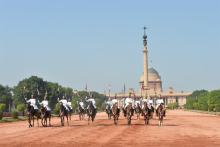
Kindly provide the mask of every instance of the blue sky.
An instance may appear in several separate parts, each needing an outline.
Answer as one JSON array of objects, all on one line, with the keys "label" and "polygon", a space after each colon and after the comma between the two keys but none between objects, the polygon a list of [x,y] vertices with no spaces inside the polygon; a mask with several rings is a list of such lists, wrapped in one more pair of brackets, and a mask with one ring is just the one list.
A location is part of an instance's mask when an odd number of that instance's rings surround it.
[{"label": "blue sky", "polygon": [[15,86],[19,81],[32,75],[36,75],[48,81],[57,82],[64,86],[67,86],[78,89],[83,89],[87,83],[89,89],[103,92],[110,83],[112,91],[117,92],[122,90],[124,82],[127,88],[131,87],[138,89],[138,81],[143,69],[143,45],[142,41],[143,31],[143,26],[147,26],[147,28],[150,67],[153,66],[160,74],[162,78],[164,91],[171,86],[177,90],[192,91],[198,89],[206,89],[211,90],[220,88],[220,0],[186,0],[182,1],[172,0],[157,0],[153,1],[147,0],[114,0],[110,1],[96,0],[82,0],[78,1],[68,0],[59,1],[53,0],[39,0],[35,1],[25,0],[0,0],[0,84],[4,85]]}]

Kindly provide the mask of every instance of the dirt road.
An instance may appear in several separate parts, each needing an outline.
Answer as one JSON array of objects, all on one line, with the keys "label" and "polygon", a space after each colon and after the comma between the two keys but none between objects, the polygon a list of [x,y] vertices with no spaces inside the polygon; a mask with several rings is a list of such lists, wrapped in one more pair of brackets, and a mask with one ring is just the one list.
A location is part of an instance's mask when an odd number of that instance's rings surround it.
[{"label": "dirt road", "polygon": [[117,126],[113,125],[113,120],[107,120],[107,116],[104,112],[98,114],[94,123],[90,125],[88,125],[86,120],[82,121],[79,121],[77,116],[74,116],[69,126],[60,127],[60,123],[58,118],[52,118],[52,127],[45,128],[41,127],[28,128],[27,122],[0,123],[0,147],[25,146],[35,147],[43,146],[47,147],[66,146],[70,147],[75,146],[79,147],[84,146],[122,146],[148,146],[183,147],[206,147],[220,147],[220,117],[192,112],[189,112],[178,110],[173,111],[168,111],[166,119],[164,121],[164,126],[158,128],[158,121],[154,119],[150,121],[150,125],[145,126],[143,120],[137,120],[133,118],[131,126],[127,126],[126,121],[123,117],[121,117]]}]

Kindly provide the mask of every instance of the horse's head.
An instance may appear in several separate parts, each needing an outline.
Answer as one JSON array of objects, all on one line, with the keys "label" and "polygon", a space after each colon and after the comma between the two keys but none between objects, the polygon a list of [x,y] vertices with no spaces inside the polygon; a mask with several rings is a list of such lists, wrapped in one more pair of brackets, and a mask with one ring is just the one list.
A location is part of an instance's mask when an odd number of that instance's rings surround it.
[{"label": "horse's head", "polygon": [[164,111],[165,111],[162,104],[160,104],[158,108],[159,119],[160,118],[164,116]]},{"label": "horse's head", "polygon": [[144,105],[144,109],[148,108],[147,107],[147,102],[146,101],[142,104]]},{"label": "horse's head", "polygon": [[88,108],[90,109],[94,109],[94,107],[92,101],[89,101]]},{"label": "horse's head", "polygon": [[45,113],[46,112],[46,108],[45,107],[44,108],[42,104],[40,108],[41,112],[41,113]]},{"label": "horse's head", "polygon": [[90,117],[93,113],[95,108],[94,107],[91,101],[90,101],[88,105],[88,115],[90,115]]},{"label": "horse's head", "polygon": [[81,109],[82,109],[82,107],[79,103],[78,105],[78,108]]},{"label": "horse's head", "polygon": [[113,115],[116,115],[117,114],[118,104],[116,103],[114,103],[112,107],[112,111]]},{"label": "horse's head", "polygon": [[143,102],[145,103],[142,105],[144,105],[143,110],[142,110],[145,115],[147,114],[149,110],[147,102]]},{"label": "horse's head", "polygon": [[60,104],[60,111],[64,112],[65,110],[65,108],[62,102],[58,103]]},{"label": "horse's head", "polygon": [[110,110],[111,109],[111,105],[109,104],[107,104],[107,109]]}]

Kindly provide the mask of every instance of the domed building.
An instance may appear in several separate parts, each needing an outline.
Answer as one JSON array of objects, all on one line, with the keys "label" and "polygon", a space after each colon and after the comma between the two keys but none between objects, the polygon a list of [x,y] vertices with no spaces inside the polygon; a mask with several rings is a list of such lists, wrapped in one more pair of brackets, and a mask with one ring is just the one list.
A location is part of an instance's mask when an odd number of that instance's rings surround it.
[{"label": "domed building", "polygon": [[123,106],[124,104],[124,98],[129,96],[130,92],[131,93],[134,95],[131,97],[136,98],[147,98],[152,99],[155,105],[156,105],[156,100],[159,98],[164,100],[165,105],[167,105],[171,103],[177,103],[177,104],[181,109],[186,103],[186,97],[190,95],[192,94],[181,91],[182,92],[176,92],[171,86],[168,90],[164,91],[162,87],[162,81],[161,77],[157,71],[157,70],[151,67],[152,68],[148,68],[148,55],[147,40],[147,36],[145,30],[147,28],[144,28],[144,34],[143,38],[144,48],[143,52],[144,56],[143,72],[141,76],[140,75],[139,85],[140,83],[140,88],[139,90],[135,92],[133,88],[129,88],[128,92],[126,92],[125,87],[124,85],[124,91],[120,93],[114,94],[109,94],[110,97],[115,97],[113,96],[117,95],[118,99],[122,99],[120,101],[120,105]]},{"label": "domed building", "polygon": [[[148,90],[149,88],[148,93],[150,95],[156,95],[161,94],[162,90],[162,82],[161,77],[157,71],[153,68],[149,68],[148,71]],[[139,84],[140,82],[140,88],[141,86],[140,90],[141,94],[143,92],[144,78],[144,74],[142,74],[140,78]]]}]

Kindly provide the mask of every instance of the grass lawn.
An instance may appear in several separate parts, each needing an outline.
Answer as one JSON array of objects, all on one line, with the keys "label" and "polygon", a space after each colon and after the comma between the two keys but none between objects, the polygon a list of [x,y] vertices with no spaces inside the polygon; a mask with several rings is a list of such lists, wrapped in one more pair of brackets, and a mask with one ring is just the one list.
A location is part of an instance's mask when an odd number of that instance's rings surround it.
[{"label": "grass lawn", "polygon": [[3,117],[1,121],[0,119],[0,123],[8,122],[12,122],[21,121],[27,120],[27,117],[20,116],[16,119],[15,119],[11,117]]}]

